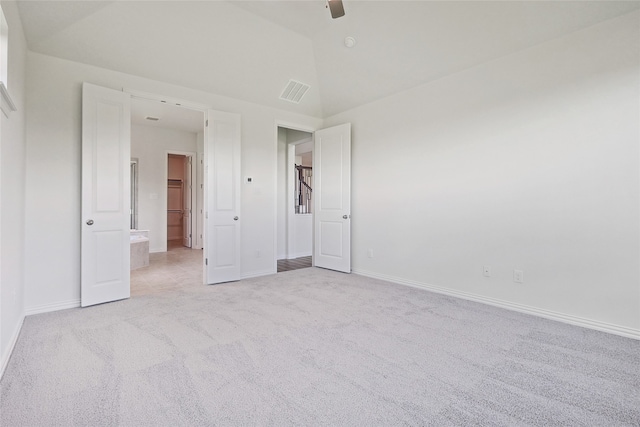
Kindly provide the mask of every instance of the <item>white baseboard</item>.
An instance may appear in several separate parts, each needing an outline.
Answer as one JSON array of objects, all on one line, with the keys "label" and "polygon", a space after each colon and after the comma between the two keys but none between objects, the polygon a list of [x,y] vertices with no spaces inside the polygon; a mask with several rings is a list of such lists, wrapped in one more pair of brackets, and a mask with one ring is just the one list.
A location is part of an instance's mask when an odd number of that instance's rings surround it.
[{"label": "white baseboard", "polygon": [[277,273],[277,270],[273,269],[268,269],[270,270],[265,270],[257,272],[251,272],[243,274],[242,273],[241,279],[246,279],[265,276],[275,274]]},{"label": "white baseboard", "polygon": [[56,311],[65,309],[74,308],[80,307],[80,299],[73,300],[60,302],[30,307],[26,308],[26,315],[31,315],[44,313]]},{"label": "white baseboard", "polygon": [[312,256],[312,252],[302,252],[304,253],[291,254],[286,258],[288,259],[294,259],[304,257]]},{"label": "white baseboard", "polygon": [[23,315],[17,325],[12,335],[7,348],[2,355],[2,359],[0,361],[0,380],[4,373],[14,349],[21,331],[22,326],[24,322],[25,316]]},{"label": "white baseboard", "polygon": [[549,319],[582,327],[609,333],[629,338],[640,340],[640,330],[623,326],[608,323],[543,309],[474,294],[453,290],[419,282],[385,275],[363,270],[358,270],[354,269],[352,273],[407,286],[418,288],[437,293],[486,304],[506,309]]}]

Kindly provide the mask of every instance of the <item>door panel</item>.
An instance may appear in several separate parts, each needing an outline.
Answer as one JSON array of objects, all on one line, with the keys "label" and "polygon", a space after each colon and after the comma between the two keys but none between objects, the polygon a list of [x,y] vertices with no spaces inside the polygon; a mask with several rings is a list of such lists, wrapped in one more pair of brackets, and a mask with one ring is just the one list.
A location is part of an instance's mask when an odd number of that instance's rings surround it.
[{"label": "door panel", "polygon": [[93,233],[94,244],[97,248],[101,248],[102,256],[96,260],[96,281],[101,284],[113,283],[119,281],[121,276],[120,273],[122,269],[122,258],[120,255],[120,248],[123,237],[121,231],[98,231]]},{"label": "door panel", "polygon": [[[215,234],[217,237],[216,242],[216,251],[218,255],[214,260],[215,263],[214,268],[218,269],[223,268],[233,267],[236,259],[235,253],[236,241],[236,227],[232,225],[229,226],[225,225],[215,226]],[[232,245],[229,247],[226,245]]]},{"label": "door panel", "polygon": [[343,256],[343,252],[342,251],[343,247],[342,243],[343,225],[342,221],[333,222],[323,221],[320,224],[319,240],[320,239],[319,245],[320,249],[319,255],[329,257],[335,257],[339,258]]},{"label": "door panel", "polygon": [[239,280],[241,276],[241,267],[240,262],[241,250],[240,184],[240,162],[241,148],[239,115],[209,110],[205,152],[207,178],[204,195],[206,211],[205,220],[205,283],[210,284]]},{"label": "door panel", "polygon": [[314,194],[315,198],[314,227],[314,253],[313,260],[315,266],[349,273],[351,271],[350,244],[351,227],[350,210],[350,191],[351,124],[345,124],[315,132],[314,139]]},{"label": "door panel", "polygon": [[129,268],[130,264],[130,199],[129,195],[130,177],[130,95],[122,92],[84,83],[83,88],[82,121],[82,161],[81,264],[81,303],[82,307],[127,298],[130,294]]}]

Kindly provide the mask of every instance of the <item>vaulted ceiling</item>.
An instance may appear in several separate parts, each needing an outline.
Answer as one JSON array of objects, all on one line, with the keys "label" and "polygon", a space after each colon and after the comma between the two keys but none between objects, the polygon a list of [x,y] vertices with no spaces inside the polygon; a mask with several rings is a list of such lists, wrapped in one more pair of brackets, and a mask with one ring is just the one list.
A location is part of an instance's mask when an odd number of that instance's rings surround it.
[{"label": "vaulted ceiling", "polygon": [[[29,47],[32,51],[318,117],[325,117],[515,52],[640,8],[640,1],[379,1],[343,0],[347,16],[332,20],[323,0],[273,1],[126,1],[54,1],[20,0],[18,5]],[[311,88],[298,105],[278,98],[290,78],[308,84]],[[357,42],[351,49],[345,46],[345,37],[353,37]]]}]

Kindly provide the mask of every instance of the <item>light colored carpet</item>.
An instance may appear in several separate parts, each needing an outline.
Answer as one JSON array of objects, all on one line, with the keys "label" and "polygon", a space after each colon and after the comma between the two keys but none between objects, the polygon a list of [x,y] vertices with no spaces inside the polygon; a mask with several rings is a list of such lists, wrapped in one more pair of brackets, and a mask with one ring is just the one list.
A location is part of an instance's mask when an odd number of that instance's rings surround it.
[{"label": "light colored carpet", "polygon": [[311,268],[233,283],[171,290],[84,309],[74,309],[28,317],[0,386],[0,425],[5,426],[103,426],[370,425],[605,426],[640,425],[640,342],[363,277]]}]

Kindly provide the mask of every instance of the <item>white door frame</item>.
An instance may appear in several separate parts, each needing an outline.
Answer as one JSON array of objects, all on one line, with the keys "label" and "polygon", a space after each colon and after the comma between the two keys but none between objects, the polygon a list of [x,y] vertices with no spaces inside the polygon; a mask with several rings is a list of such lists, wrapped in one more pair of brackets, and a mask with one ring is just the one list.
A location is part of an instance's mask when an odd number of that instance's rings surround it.
[{"label": "white door frame", "polygon": [[[295,215],[295,205],[292,197],[294,190],[294,177],[288,169],[286,177],[287,181],[287,207],[286,212],[287,236],[286,240],[287,244],[286,254],[289,255],[291,251],[292,241],[292,216]],[[277,170],[278,160],[278,128],[285,128],[310,133],[313,139],[316,128],[290,122],[280,120],[276,120],[274,131],[275,149],[274,151],[275,155],[274,162]],[[275,210],[274,214],[275,220],[273,273],[277,273],[278,247],[278,205],[277,201],[278,189],[278,174],[276,169],[274,188],[276,197]],[[289,151],[292,146],[295,150],[295,144],[287,144],[287,170],[289,165]],[[312,257],[313,259],[314,238],[312,230]],[[312,211],[312,222],[314,213]]]},{"label": "white door frame", "polygon": [[[176,150],[166,150],[164,158],[164,179],[163,183],[164,201],[164,206],[167,206],[168,196],[168,190],[167,186],[168,178],[168,157],[170,154],[177,155],[183,155],[190,158],[192,163],[191,174],[191,212],[190,216],[191,222],[191,234],[193,235],[194,230],[198,229],[197,225],[197,217],[195,213],[194,205],[196,200],[197,188],[197,176],[196,169],[197,153],[193,152]],[[167,251],[167,232],[168,218],[166,208],[163,212],[163,220],[165,232],[165,238],[163,244],[164,251]],[[195,247],[193,237],[192,235],[192,249],[202,249],[199,247]]]}]

